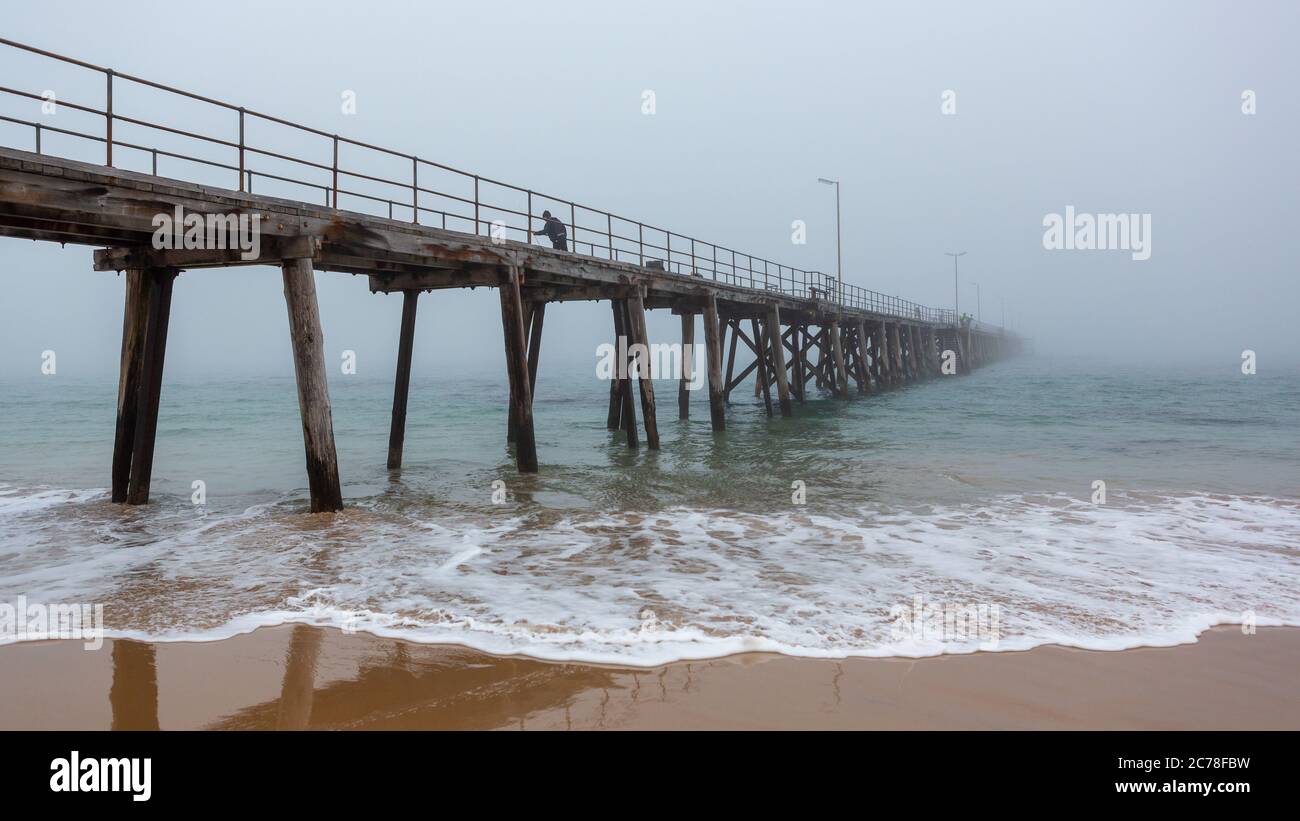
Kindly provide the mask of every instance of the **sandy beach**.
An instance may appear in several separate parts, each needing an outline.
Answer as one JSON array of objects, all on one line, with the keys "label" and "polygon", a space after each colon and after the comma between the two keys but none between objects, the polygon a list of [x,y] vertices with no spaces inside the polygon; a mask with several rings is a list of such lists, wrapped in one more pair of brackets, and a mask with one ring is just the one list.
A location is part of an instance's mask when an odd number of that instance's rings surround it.
[{"label": "sandy beach", "polygon": [[0,704],[0,729],[296,729],[1225,729],[1300,729],[1300,629],[1262,628],[1252,636],[1230,626],[1206,632],[1196,644],[1106,653],[1047,646],[1029,651],[908,659],[815,660],[756,654],[638,669],[541,662],[304,626],[283,626],[215,642],[150,644],[111,640],[93,652],[72,641],[28,643],[0,647],[6,697]]}]

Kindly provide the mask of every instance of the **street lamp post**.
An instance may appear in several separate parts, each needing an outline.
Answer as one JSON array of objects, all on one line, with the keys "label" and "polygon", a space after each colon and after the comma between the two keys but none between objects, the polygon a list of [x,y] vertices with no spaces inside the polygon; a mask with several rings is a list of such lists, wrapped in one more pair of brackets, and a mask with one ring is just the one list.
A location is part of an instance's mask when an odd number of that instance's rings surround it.
[{"label": "street lamp post", "polygon": [[842,257],[841,238],[840,181],[824,178],[817,178],[820,183],[834,186],[836,191],[837,261],[837,300],[842,306],[843,300]]},{"label": "street lamp post", "polygon": [[982,321],[981,300],[980,283],[971,281],[976,288],[977,292],[977,308],[976,321]]},{"label": "street lamp post", "polygon": [[945,252],[945,255],[953,257],[954,261],[954,323],[960,326],[960,317],[958,311],[959,306],[958,289],[958,265],[957,261],[958,257],[967,254],[966,250],[961,252]]}]

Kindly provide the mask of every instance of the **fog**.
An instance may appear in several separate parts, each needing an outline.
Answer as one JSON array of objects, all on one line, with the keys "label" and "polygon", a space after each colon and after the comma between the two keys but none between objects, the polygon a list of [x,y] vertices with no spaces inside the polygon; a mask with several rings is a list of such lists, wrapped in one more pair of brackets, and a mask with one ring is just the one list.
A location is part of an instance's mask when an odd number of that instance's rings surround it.
[{"label": "fog", "polygon": [[[1294,237],[1300,164],[1294,147],[1300,128],[1300,10],[1288,2],[873,3],[524,2],[113,3],[49,1],[6,8],[4,37],[640,219],[801,268],[836,271],[835,198],[817,177],[841,179],[845,281],[937,307],[953,306],[953,265],[944,252],[961,250],[960,309],[1030,337],[1035,352],[1234,370],[1244,348],[1257,351],[1260,371],[1298,361],[1292,319],[1300,304]],[[42,350],[56,350],[60,375],[116,377],[121,328],[123,278],[91,271],[91,248],[0,238],[0,377],[38,375]],[[279,271],[257,267],[188,272],[176,284],[167,359],[168,378],[293,373]],[[428,294],[421,300],[414,361],[417,376],[481,369],[505,379],[496,292],[482,289]],[[365,277],[317,273],[328,358],[353,349],[361,375],[392,376],[401,298],[369,294]],[[1044,218],[1072,207],[1080,213],[1150,215],[1149,260],[1122,250],[1044,249]],[[541,369],[595,367],[595,348],[612,334],[608,303],[572,303],[548,311]],[[0,48],[0,85],[38,93],[59,83]],[[656,310],[649,325],[652,340],[675,341],[677,318]],[[5,126],[0,145],[30,149],[31,129]],[[31,118],[39,104],[0,98],[0,113]],[[791,242],[796,219],[807,224],[807,244]],[[357,113],[343,114],[339,97],[350,89]],[[654,91],[655,113],[643,114],[644,91]],[[1242,112],[1245,91],[1253,92],[1255,114]]]}]

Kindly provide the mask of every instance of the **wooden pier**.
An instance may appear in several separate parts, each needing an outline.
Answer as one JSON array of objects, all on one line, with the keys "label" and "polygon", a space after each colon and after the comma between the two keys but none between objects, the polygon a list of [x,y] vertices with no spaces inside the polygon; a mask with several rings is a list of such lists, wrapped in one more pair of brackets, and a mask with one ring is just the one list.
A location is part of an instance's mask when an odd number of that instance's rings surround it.
[{"label": "wooden pier", "polygon": [[[423,205],[422,199],[450,196],[421,182],[421,167],[461,173],[411,155],[410,183],[393,182],[339,167],[340,143],[396,154],[333,135],[334,159],[330,183],[322,185],[325,205],[253,193],[251,156],[271,154],[244,143],[244,119],[256,116],[321,137],[324,133],[1,39],[1,43],[106,74],[109,92],[106,107],[73,106],[106,117],[104,135],[73,132],[9,117],[0,118],[35,128],[35,151],[0,146],[0,236],[94,246],[94,268],[126,274],[120,380],[112,469],[112,500],[134,505],[148,501],[172,293],[181,272],[240,265],[276,266],[281,269],[298,393],[312,511],[335,511],[343,506],[314,271],[366,275],[371,292],[400,295],[403,302],[387,466],[401,468],[416,311],[420,295],[450,288],[489,286],[498,289],[509,394],[507,433],[520,472],[539,471],[531,400],[537,383],[546,305],[570,300],[603,300],[611,303],[610,341],[637,352],[649,347],[646,310],[668,310],[680,316],[682,345],[695,345],[696,316],[702,319],[709,415],[714,432],[725,431],[730,396],[751,380],[768,416],[792,417],[817,392],[840,401],[867,397],[911,382],[964,372],[1018,352],[1019,340],[1001,329],[956,320],[952,311],[932,309],[669,232],[652,241],[646,235],[659,229],[569,202],[573,252],[532,245],[528,232],[539,221],[536,192],[473,176],[473,199],[458,197],[461,212]],[[113,141],[112,85],[127,80],[218,106],[239,115],[239,143],[134,120],[130,122],[238,150],[238,165],[201,161],[236,173],[239,189],[203,185],[155,173],[160,149]],[[659,448],[656,396],[647,361],[631,375],[611,381],[607,424],[633,447]],[[183,213],[227,225],[232,218],[256,219],[259,251],[253,256],[229,235],[200,247],[161,249],[154,241],[159,216]],[[106,162],[92,164],[41,153],[42,128],[103,143]],[[339,177],[359,177],[409,187],[407,205],[348,190]],[[114,165],[113,148],[153,152],[154,174],[124,170]],[[342,196],[408,209],[410,220],[338,207]],[[484,183],[527,195],[523,209],[489,205],[479,193]],[[692,405],[685,372],[677,393],[677,415],[686,419]],[[513,215],[524,225],[489,219],[489,213]],[[448,229],[448,219],[467,221],[467,231]],[[442,226],[422,224],[431,214]],[[590,214],[605,224],[593,230]]]},{"label": "wooden pier", "polygon": [[[499,289],[510,398],[507,425],[520,472],[538,471],[531,391],[537,379],[546,304],[571,300],[609,300],[614,308],[609,337],[649,346],[644,312],[664,308],[682,317],[683,343],[694,343],[695,316],[702,316],[710,417],[714,431],[724,431],[730,394],[752,378],[760,389],[767,415],[792,416],[816,389],[840,399],[868,396],[900,385],[941,375],[943,351],[951,351],[959,374],[1016,352],[1017,340],[1006,334],[874,314],[825,300],[772,293],[633,265],[268,197],[217,189],[0,147],[0,235],[96,246],[94,268],[127,273],[117,428],[113,455],[112,499],[138,505],[148,499],[171,296],[179,272],[237,265],[271,265],[281,267],[302,420],[312,511],[338,510],[343,506],[313,271],[335,271],[367,275],[370,291],[401,295],[403,305],[388,459],[391,469],[401,465],[416,304],[421,292],[485,285]],[[190,213],[261,214],[261,255],[245,260],[238,250],[156,250],[151,245],[154,215],[172,212],[177,204]],[[608,426],[625,432],[629,447],[659,448],[656,396],[646,367],[639,378],[612,382]],[[679,389],[678,415],[689,414],[689,392]],[[740,346],[754,358],[741,368]],[[640,426],[633,394],[639,394]]]}]

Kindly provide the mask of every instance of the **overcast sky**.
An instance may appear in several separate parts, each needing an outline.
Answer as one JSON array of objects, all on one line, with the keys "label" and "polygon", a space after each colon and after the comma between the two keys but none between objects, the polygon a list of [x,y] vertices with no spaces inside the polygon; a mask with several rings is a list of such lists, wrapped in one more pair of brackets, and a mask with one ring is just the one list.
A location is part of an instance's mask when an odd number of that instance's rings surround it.
[{"label": "overcast sky", "polygon": [[[5,8],[5,37],[627,215],[802,268],[835,271],[834,192],[815,180],[824,175],[843,180],[843,262],[846,281],[942,308],[953,303],[952,250],[961,250],[961,305],[986,320],[1007,318],[1043,352],[1175,361],[1231,372],[1246,348],[1257,350],[1261,367],[1296,362],[1297,261],[1300,5],[1293,2],[868,3],[590,2],[224,2],[215,4],[43,2]],[[91,249],[0,238],[0,377],[37,374],[43,349],[58,352],[60,373],[116,378],[123,280],[91,271]],[[167,364],[169,377],[293,372],[278,270],[260,267],[186,273],[175,290]],[[427,294],[421,301],[415,360],[416,374],[502,364],[499,308],[493,290]],[[328,357],[354,349],[362,374],[391,375],[401,298],[368,294],[364,277],[318,273]],[[1082,213],[1150,214],[1151,258],[1140,262],[1126,251],[1045,250],[1043,219],[1069,206]],[[607,303],[554,306],[547,322],[542,366],[587,367],[611,332]],[[102,105],[102,86],[0,48],[0,85]],[[182,128],[203,120],[176,104],[139,112]],[[661,310],[650,319],[651,340],[674,341],[678,322]],[[37,104],[0,98],[0,113],[34,119]],[[29,149],[32,131],[5,125],[0,144]],[[790,242],[795,219],[808,225],[807,245]],[[344,90],[356,92],[356,115],[339,110]],[[955,91],[956,114],[943,113],[945,90]],[[642,113],[646,90],[655,92],[655,114]],[[1246,90],[1254,93],[1256,114],[1242,113]],[[321,145],[305,141],[288,149],[317,152]]]}]

